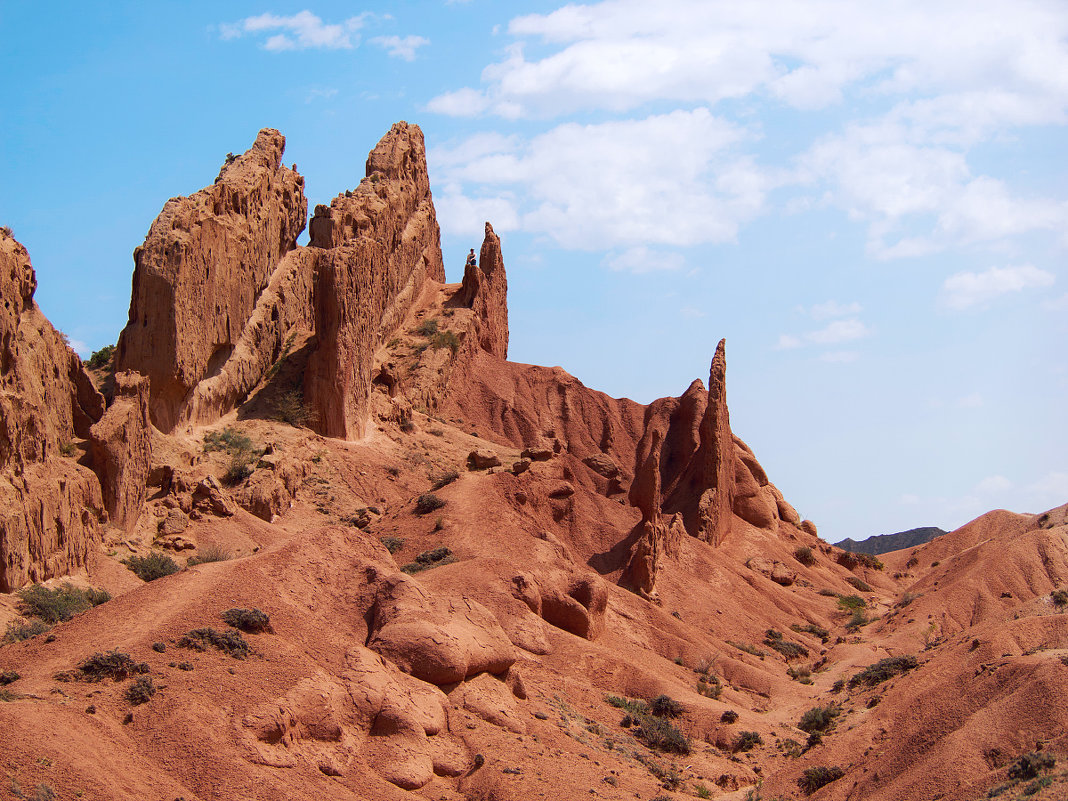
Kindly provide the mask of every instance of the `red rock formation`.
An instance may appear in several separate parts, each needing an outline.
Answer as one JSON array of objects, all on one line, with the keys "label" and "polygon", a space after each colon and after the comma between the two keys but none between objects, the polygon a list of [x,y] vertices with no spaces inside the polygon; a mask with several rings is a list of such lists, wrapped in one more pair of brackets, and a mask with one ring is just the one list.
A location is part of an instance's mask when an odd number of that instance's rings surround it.
[{"label": "red rock formation", "polygon": [[166,433],[189,418],[188,397],[197,384],[217,372],[231,355],[278,261],[296,246],[296,238],[305,226],[307,206],[303,193],[303,177],[280,165],[286,139],[277,131],[264,128],[249,151],[224,165],[215,183],[190,196],[170,199],[151,227],[143,245],[134,251],[135,266],[129,321],[119,340],[116,356],[116,369],[139,371],[151,379],[150,413],[154,424]]},{"label": "red rock formation", "polygon": [[305,401],[318,415],[321,434],[344,438],[360,436],[368,415],[373,355],[378,346],[398,329],[409,309],[418,298],[426,280],[444,281],[439,232],[428,181],[423,136],[419,127],[403,122],[395,124],[368,157],[365,177],[356,190],[335,197],[330,206],[317,206],[311,225],[311,246],[324,249],[319,253],[319,277],[314,296],[314,322],[320,345],[310,358],[305,380]]},{"label": "red rock formation", "polygon": [[147,480],[151,465],[151,432],[148,409],[149,399],[149,380],[137,373],[124,372],[115,374],[115,399],[101,419],[90,430],[90,436],[94,469],[99,478],[106,508],[113,524],[127,530],[132,529],[140,516],[146,493]]},{"label": "red rock formation", "polygon": [[462,286],[456,301],[474,310],[476,317],[475,331],[481,348],[502,359],[507,359],[508,341],[509,337],[507,307],[507,281],[499,237],[494,232],[491,224],[486,221],[484,241],[481,248],[479,264],[466,264]]},{"label": "red rock formation", "polygon": [[73,438],[88,436],[90,425],[103,415],[103,400],[62,335],[54,329],[33,301],[37,281],[25,248],[5,230],[0,235],[0,400],[0,591],[9,591],[26,583],[66,573],[85,562],[90,543],[96,538],[104,514],[99,485],[92,472],[62,453],[76,454]]}]

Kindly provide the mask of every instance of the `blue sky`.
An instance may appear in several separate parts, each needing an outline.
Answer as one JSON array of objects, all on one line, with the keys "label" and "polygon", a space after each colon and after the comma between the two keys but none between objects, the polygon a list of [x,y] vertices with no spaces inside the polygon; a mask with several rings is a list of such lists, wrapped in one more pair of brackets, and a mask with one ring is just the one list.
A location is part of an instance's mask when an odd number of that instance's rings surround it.
[{"label": "blue sky", "polygon": [[831,541],[934,524],[950,529],[993,507],[1035,512],[1068,501],[1067,353],[1068,313],[1068,8],[1061,2],[801,1],[621,0],[588,4],[459,2],[352,3],[172,2],[35,4],[0,1],[0,218],[29,249],[40,281],[36,299],[50,319],[86,353],[116,340],[128,311],[132,254],[167,199],[211,183],[227,153],[246,150],[260,127],[275,126],[288,137],[286,160],[304,173],[311,207],[358,183],[368,150],[399,118],[418,123],[425,132],[448,275],[455,281],[487,218],[501,236],[510,283],[511,359],[564,367],[593,388],[642,401],[681,393],[694,377],[705,379],[716,342],[726,336],[731,421],[785,494]]}]

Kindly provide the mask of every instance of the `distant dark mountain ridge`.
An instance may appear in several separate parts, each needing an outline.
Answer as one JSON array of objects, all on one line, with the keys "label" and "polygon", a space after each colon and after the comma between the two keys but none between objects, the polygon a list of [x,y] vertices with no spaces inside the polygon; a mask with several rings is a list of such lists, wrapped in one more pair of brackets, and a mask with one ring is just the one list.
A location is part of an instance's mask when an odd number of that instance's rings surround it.
[{"label": "distant dark mountain ridge", "polygon": [[888,535],[874,535],[862,541],[858,541],[848,538],[834,544],[838,547],[851,552],[875,555],[925,544],[935,538],[948,532],[937,527],[920,527]]}]

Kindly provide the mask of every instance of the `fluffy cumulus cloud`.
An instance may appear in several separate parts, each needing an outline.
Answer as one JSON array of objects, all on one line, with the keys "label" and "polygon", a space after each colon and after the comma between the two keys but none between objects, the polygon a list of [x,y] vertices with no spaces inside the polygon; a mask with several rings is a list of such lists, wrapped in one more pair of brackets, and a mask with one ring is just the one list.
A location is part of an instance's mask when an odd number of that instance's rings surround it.
[{"label": "fluffy cumulus cloud", "polygon": [[[826,347],[839,346],[865,338],[872,334],[872,329],[858,318],[862,308],[858,302],[843,304],[832,299],[809,307],[798,307],[798,311],[818,322],[830,320],[820,327],[800,334],[781,334],[776,344],[777,350],[792,350],[807,346]],[[854,361],[860,356],[856,350],[825,350],[819,359],[832,363],[845,363]]]},{"label": "fluffy cumulus cloud", "polygon": [[975,307],[984,308],[1001,296],[1029,289],[1047,288],[1055,284],[1055,277],[1052,273],[1036,268],[1032,264],[1006,267],[993,267],[981,273],[964,271],[956,273],[945,280],[943,287],[943,300],[946,306],[954,310],[963,310]]},{"label": "fluffy cumulus cloud", "polygon": [[483,133],[431,151],[429,158],[440,185],[435,198],[443,225],[467,233],[479,231],[483,219],[465,216],[475,209],[490,206],[510,208],[509,218],[523,230],[546,234],[562,246],[590,250],[662,245],[684,246],[733,240],[741,224],[758,214],[774,180],[735,147],[746,136],[744,129],[712,114],[706,108],[595,124],[564,123],[530,138]]},{"label": "fluffy cumulus cloud", "polygon": [[430,44],[430,40],[422,36],[410,35],[403,37],[392,35],[371,38],[370,42],[386,50],[391,57],[399,58],[409,62],[415,60],[417,48]]},{"label": "fluffy cumulus cloud", "polygon": [[237,38],[248,34],[265,36],[263,48],[270,51],[313,49],[352,49],[354,45],[355,32],[362,28],[369,14],[364,13],[335,24],[329,24],[307,10],[288,16],[269,13],[248,17],[236,23],[228,23],[220,26],[221,37],[225,39]]},{"label": "fluffy cumulus cloud", "polygon": [[[461,117],[482,116],[534,121],[544,132],[490,158],[476,158],[454,174],[451,200],[500,197],[493,188],[503,183],[541,198],[541,208],[515,209],[520,227],[549,232],[563,244],[586,247],[619,235],[625,244],[656,246],[677,235],[682,243],[730,241],[745,222],[776,208],[766,195],[782,188],[787,208],[836,207],[867,230],[867,254],[880,259],[910,258],[952,249],[989,249],[1037,232],[1061,238],[1068,227],[1068,198],[1016,187],[989,159],[980,170],[971,155],[977,145],[1008,141],[1020,127],[1068,124],[1068,17],[1060,0],[991,0],[979,6],[942,0],[913,0],[871,5],[842,0],[762,0],[745,4],[696,0],[604,0],[511,19],[500,58],[484,67],[480,82],[441,93],[426,104],[429,111]],[[654,153],[647,170],[631,159],[676,141],[699,123],[735,133],[730,161],[684,142],[681,157],[697,155],[697,162],[668,164]],[[804,121],[790,141],[767,146],[764,130],[780,130],[783,112]],[[615,119],[589,127],[558,123],[571,115]],[[680,179],[675,204],[664,195],[664,179]],[[553,183],[575,192],[571,203],[545,190]],[[672,213],[643,218],[642,213],[664,200]],[[589,203],[585,186],[611,201]],[[643,129],[654,135],[652,148],[637,138]],[[577,166],[580,183],[561,170]],[[502,166],[504,178],[491,175],[490,165]],[[620,180],[600,173],[609,166]],[[703,215],[703,234],[693,223]]]}]

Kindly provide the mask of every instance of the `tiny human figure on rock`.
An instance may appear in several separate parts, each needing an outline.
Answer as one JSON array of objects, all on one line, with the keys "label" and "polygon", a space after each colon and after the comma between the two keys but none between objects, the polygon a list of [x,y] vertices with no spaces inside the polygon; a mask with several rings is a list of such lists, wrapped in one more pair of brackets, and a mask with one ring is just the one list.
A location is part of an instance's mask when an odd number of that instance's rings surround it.
[{"label": "tiny human figure on rock", "polygon": [[467,256],[466,265],[464,266],[476,266],[476,258],[475,253],[473,247]]}]

